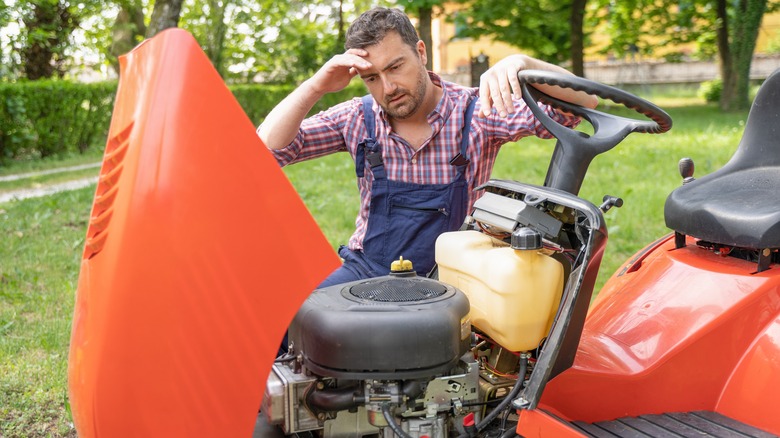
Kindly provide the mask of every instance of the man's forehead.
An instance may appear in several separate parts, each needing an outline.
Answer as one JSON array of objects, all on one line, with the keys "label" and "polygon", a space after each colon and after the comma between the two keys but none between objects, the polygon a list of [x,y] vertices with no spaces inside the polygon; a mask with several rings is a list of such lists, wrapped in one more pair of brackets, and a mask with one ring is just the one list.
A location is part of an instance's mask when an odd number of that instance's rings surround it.
[{"label": "man's forehead", "polygon": [[390,32],[378,43],[364,48],[368,54],[365,58],[370,62],[380,69],[384,67],[398,59],[403,59],[417,55],[415,49],[406,44],[396,32]]}]

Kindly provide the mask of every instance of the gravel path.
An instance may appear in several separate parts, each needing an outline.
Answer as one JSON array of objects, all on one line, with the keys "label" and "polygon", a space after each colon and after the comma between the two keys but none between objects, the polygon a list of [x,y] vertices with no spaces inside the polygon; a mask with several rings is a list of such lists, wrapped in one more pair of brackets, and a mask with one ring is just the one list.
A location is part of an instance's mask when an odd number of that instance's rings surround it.
[{"label": "gravel path", "polygon": [[0,182],[11,181],[38,176],[47,175],[65,172],[76,171],[85,169],[96,168],[102,165],[101,161],[96,163],[93,163],[73,166],[26,173],[3,176],[0,176]]},{"label": "gravel path", "polygon": [[56,193],[80,189],[96,183],[99,177],[89,177],[80,179],[38,188],[25,189],[21,189],[5,193],[0,193],[0,204],[13,200],[20,200],[30,198],[46,196]]},{"label": "gravel path", "polygon": [[[93,176],[44,186],[35,188],[29,188],[19,189],[3,193],[0,193],[0,204],[14,200],[19,200],[37,197],[47,196],[55,193],[80,189],[97,183],[98,176]],[[10,175],[4,176],[0,176],[0,182],[20,180],[37,176],[76,171],[98,167],[103,163],[92,163],[80,165],[58,168],[41,171]]]}]

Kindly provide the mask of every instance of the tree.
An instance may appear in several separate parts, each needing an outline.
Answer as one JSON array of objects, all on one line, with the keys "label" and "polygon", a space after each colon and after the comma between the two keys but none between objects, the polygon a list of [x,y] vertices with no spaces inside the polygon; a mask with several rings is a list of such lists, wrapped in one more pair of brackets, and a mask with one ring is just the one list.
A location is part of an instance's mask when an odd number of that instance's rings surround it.
[{"label": "tree", "polygon": [[57,0],[25,0],[14,3],[15,13],[20,30],[19,34],[15,37],[12,50],[16,54],[10,55],[19,62],[16,73],[33,80],[63,75],[65,71],[66,51],[72,44],[70,38],[74,30],[78,27],[82,15],[78,7],[65,1]]},{"label": "tree", "polygon": [[584,28],[585,12],[587,4],[587,0],[573,0],[569,19],[571,32],[570,39],[570,56],[572,67],[572,72],[578,76],[584,77],[584,52],[585,36]]},{"label": "tree", "polygon": [[462,36],[475,37],[487,36],[497,41],[501,41],[520,48],[533,56],[559,65],[567,60],[572,62],[572,70],[579,75],[584,74],[583,51],[585,37],[584,24],[586,0],[547,0],[533,1],[499,0],[464,0],[469,7],[459,12],[455,19],[464,30]]},{"label": "tree", "polygon": [[[183,8],[181,17],[182,27],[193,34],[216,69],[222,76],[226,77],[227,67],[225,62],[226,54],[229,50],[225,45],[230,45],[235,32],[229,28],[238,25],[249,25],[244,21],[237,21],[234,16],[237,2],[233,0],[201,0],[189,3]],[[230,19],[231,27],[226,23]]]},{"label": "tree", "polygon": [[434,13],[434,8],[440,6],[445,2],[442,0],[403,0],[399,2],[403,6],[406,11],[410,12],[418,18],[418,33],[421,39],[424,43],[426,47],[427,63],[427,69],[432,70],[433,47],[432,30],[432,20]]},{"label": "tree", "polygon": [[734,10],[730,18],[727,0],[716,0],[717,32],[717,43],[720,60],[720,70],[723,87],[720,102],[721,109],[727,110],[734,109],[745,109],[749,107],[750,68],[763,15],[767,10],[768,0],[743,0],[733,3]]},{"label": "tree", "polygon": [[746,109],[749,105],[749,72],[763,15],[780,7],[778,0],[691,0],[679,1],[623,0],[619,2],[611,0],[602,0],[610,9],[608,30],[611,37],[610,50],[619,55],[632,45],[644,53],[652,54],[655,48],[687,43],[698,44],[698,55],[702,57],[716,54],[719,60],[721,78],[723,85],[719,106],[724,110]]},{"label": "tree", "polygon": [[144,6],[140,0],[124,0],[119,2],[120,8],[118,12],[111,31],[112,40],[110,45],[108,58],[110,63],[118,73],[118,65],[117,58],[133,49],[138,44],[142,41],[147,31],[145,21]]},{"label": "tree", "polygon": [[165,29],[178,26],[183,0],[156,0],[154,6],[150,23],[147,29],[146,37],[150,38]]}]

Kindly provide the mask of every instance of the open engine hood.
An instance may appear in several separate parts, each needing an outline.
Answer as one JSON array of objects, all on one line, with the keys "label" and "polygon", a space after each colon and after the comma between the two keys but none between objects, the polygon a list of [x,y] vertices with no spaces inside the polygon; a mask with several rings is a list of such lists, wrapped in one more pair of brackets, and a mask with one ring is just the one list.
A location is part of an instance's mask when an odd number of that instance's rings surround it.
[{"label": "open engine hood", "polygon": [[107,146],[89,222],[76,297],[68,369],[70,403],[79,437],[251,436],[267,376],[286,326],[311,290],[340,262],[274,159],[256,135],[254,127],[191,35],[179,29],[170,29],[145,42],[121,59],[121,75]]}]

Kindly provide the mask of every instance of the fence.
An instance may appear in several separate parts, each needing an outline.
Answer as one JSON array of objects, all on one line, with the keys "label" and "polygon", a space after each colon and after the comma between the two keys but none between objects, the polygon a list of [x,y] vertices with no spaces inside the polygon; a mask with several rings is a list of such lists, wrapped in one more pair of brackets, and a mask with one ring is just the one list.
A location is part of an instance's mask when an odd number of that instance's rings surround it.
[{"label": "fence", "polygon": [[[661,61],[640,61],[632,62],[612,61],[586,62],[585,69],[585,76],[589,79],[599,82],[612,85],[682,84],[689,83],[699,83],[718,78],[720,73],[717,61],[690,61],[673,63]],[[751,67],[751,79],[764,79],[775,70],[780,68],[780,54],[772,55],[758,55],[754,57]],[[468,73],[462,74],[441,74],[444,79],[464,85],[470,85],[471,79]]]}]

